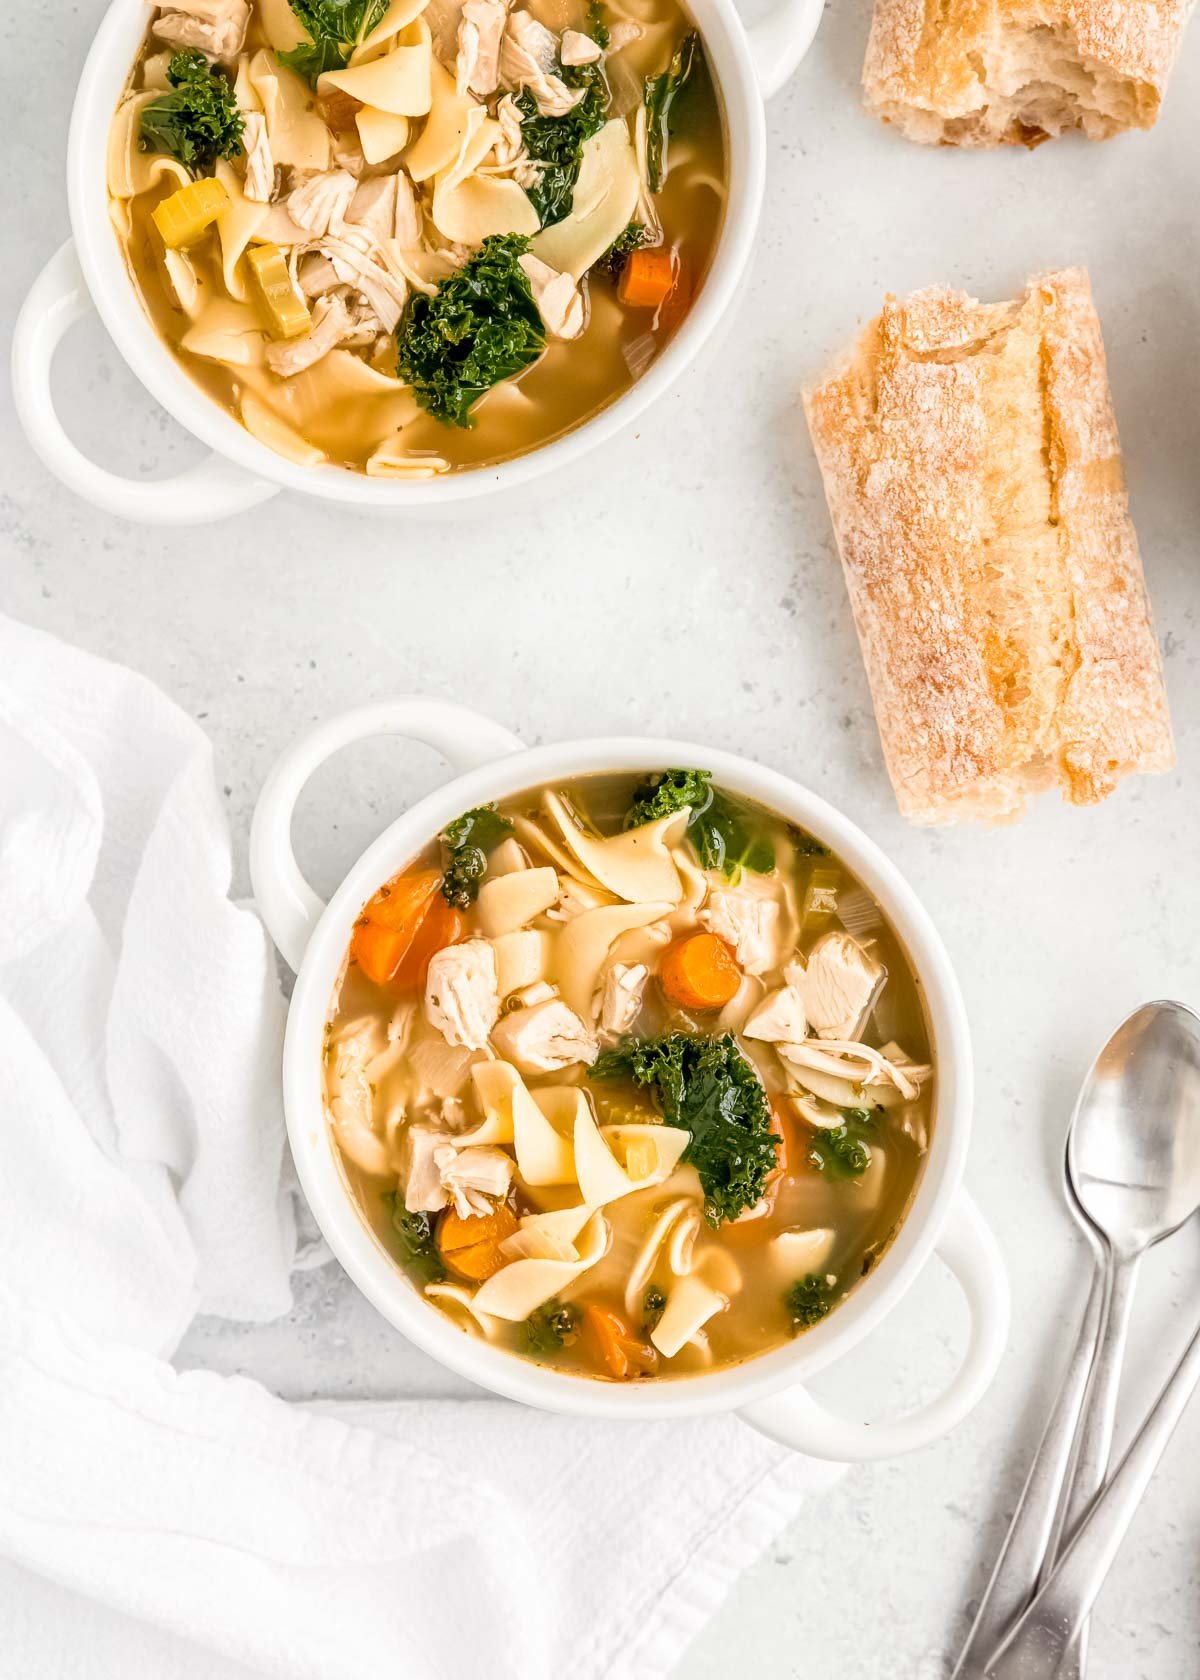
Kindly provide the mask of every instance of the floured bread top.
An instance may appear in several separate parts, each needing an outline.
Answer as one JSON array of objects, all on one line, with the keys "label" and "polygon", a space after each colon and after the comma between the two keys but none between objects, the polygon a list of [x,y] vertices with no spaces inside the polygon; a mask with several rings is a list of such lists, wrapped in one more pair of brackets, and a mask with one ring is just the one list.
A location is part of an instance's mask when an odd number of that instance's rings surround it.
[{"label": "floured bread top", "polygon": [[932,288],[888,305],[863,336],[852,362],[805,399],[871,685],[887,763],[902,810],[914,821],[934,823],[1019,815],[1030,792],[1057,784],[1074,804],[1099,801],[1130,771],[1164,769],[1174,762],[1166,700],[1134,530],[1128,512],[1099,326],[1085,273],[1071,269],[1032,282],[1019,302],[984,306],[949,288]]},{"label": "floured bread top", "polygon": [[1094,140],[1154,124],[1193,0],[909,0],[877,0],[863,78],[868,107],[920,142],[980,146],[1011,142],[1033,146],[1075,128]]}]

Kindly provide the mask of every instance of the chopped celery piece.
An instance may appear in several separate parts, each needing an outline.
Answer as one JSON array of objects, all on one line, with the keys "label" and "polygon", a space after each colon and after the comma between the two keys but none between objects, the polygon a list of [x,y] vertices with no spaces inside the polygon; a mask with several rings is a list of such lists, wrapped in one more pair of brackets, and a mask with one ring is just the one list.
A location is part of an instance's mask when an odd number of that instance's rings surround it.
[{"label": "chopped celery piece", "polygon": [[801,920],[803,930],[807,932],[825,927],[838,912],[838,892],[841,882],[841,871],[835,868],[822,868],[814,867],[803,899]]},{"label": "chopped celery piece", "polygon": [[264,243],[248,249],[247,259],[257,284],[273,330],[279,338],[288,339],[302,335],[310,330],[312,323],[307,303],[293,282],[284,253],[275,243]]},{"label": "chopped celery piece", "polygon": [[231,202],[224,186],[216,178],[205,177],[188,183],[158,205],[152,213],[153,221],[167,247],[175,249],[187,247],[200,238]]}]

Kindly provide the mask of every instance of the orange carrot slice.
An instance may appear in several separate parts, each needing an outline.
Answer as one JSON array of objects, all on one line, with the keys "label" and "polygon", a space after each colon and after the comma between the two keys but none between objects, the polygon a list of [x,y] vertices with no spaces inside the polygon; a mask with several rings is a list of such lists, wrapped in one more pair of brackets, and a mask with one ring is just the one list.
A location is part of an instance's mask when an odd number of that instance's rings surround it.
[{"label": "orange carrot slice", "polygon": [[705,1011],[719,1009],[732,1000],[741,985],[742,975],[732,948],[717,935],[705,932],[685,936],[668,947],[660,960],[658,976],[661,987],[668,1000],[685,1009]]},{"label": "orange carrot slice", "polygon": [[618,285],[618,299],[629,307],[658,309],[674,289],[677,275],[677,261],[674,251],[668,247],[661,246],[635,251],[629,256],[622,271]]}]

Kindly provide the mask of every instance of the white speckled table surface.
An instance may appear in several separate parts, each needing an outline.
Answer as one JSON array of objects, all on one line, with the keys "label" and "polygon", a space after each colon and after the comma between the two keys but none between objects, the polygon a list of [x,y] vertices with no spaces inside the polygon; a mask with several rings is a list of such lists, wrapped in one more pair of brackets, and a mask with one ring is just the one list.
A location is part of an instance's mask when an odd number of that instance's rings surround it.
[{"label": "white speckled table surface", "polygon": [[[980,1097],[968,1179],[1010,1263],[1016,1309],[1010,1350],[991,1395],[954,1438],[911,1459],[854,1471],[749,1572],[681,1665],[691,1680],[743,1671],[808,1680],[936,1680],[955,1650],[1017,1492],[1081,1304],[1085,1260],[1054,1190],[1053,1172],[1074,1087],[1096,1044],[1129,1007],[1158,994],[1200,1001],[1200,612],[1200,292],[1195,160],[1200,153],[1200,52],[1193,38],[1157,131],[1094,148],[1064,142],[1029,154],[973,156],[911,149],[860,113],[857,82],[867,25],[867,0],[840,0],[795,81],[769,110],[770,176],[757,264],[721,354],[565,491],[511,511],[436,525],[355,521],[285,497],[232,526],[166,533],[126,527],[81,505],[49,479],[4,411],[2,609],[151,675],[211,734],[245,888],[244,849],[251,804],[272,757],[300,726],[381,691],[424,690],[467,700],[535,741],[601,732],[670,732],[751,754],[816,787],[883,843],[926,900],[960,969],[977,1049]],[[1177,773],[1126,785],[1105,808],[1078,813],[1047,800],[1020,826],[1000,832],[916,833],[897,818],[796,393],[888,292],[945,279],[986,297],[1009,296],[1029,272],[1074,261],[1090,266],[1103,320],[1133,502],[1164,654],[1181,758]],[[1176,1437],[1106,1590],[1095,1625],[1090,1680],[1157,1680],[1194,1673],[1200,1642],[1200,1407]],[[71,91],[104,0],[74,0],[5,16],[4,322],[67,228],[61,167]],[[289,1396],[388,1394],[400,1376],[440,1392],[451,1381],[402,1344],[331,1266],[301,1280],[294,1313],[270,1328],[196,1327],[187,1358],[254,1374]],[[76,329],[58,366],[75,433],[113,466],[161,475],[197,451],[155,407],[93,324]],[[391,815],[441,774],[429,753],[379,743],[344,755],[321,775],[301,807],[300,852],[324,888]],[[930,1272],[868,1350],[821,1385],[861,1407],[909,1404],[949,1374],[964,1322],[951,1284]],[[1164,1374],[1195,1313],[1200,1247],[1191,1228],[1153,1257],[1140,1298],[1121,1434]]]}]

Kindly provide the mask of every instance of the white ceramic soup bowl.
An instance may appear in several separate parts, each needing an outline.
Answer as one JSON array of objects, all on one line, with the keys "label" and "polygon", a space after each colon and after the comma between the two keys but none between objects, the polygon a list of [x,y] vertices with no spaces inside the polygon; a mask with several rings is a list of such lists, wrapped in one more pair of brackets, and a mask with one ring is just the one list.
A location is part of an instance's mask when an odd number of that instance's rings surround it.
[{"label": "white ceramic soup bowl", "polygon": [[[736,299],[751,253],[762,207],[766,152],[764,99],[783,85],[801,59],[819,23],[824,0],[779,0],[763,22],[744,30],[732,0],[688,0],[721,92],[727,127],[729,201],[721,235],[702,289],[673,341],[628,392],[575,430],[513,461],[410,483],[376,479],[335,466],[303,466],[287,461],[255,438],[194,382],[155,332],[136,295],[108,214],[106,180],[107,139],[111,120],[155,7],[149,0],[113,0],[88,55],[74,105],[68,144],[68,196],[73,236],[48,263],[25,300],[13,339],[13,383],[17,411],[31,443],[49,470],[85,500],[110,513],[149,524],[189,524],[229,517],[288,489],[363,510],[409,510],[421,514],[523,486],[545,474],[575,465],[582,456],[631,424],[694,361]],[[90,460],[71,440],[56,414],[50,388],[54,351],[69,327],[93,306],[133,371],[167,411],[213,453],[173,479],[149,482],[125,479]]]},{"label": "white ceramic soup bowl", "polygon": [[[342,1265],[383,1316],[433,1357],[491,1391],[544,1409],[597,1416],[645,1418],[734,1411],[777,1440],[817,1457],[846,1461],[887,1457],[923,1446],[955,1427],[983,1395],[1002,1354],[1009,1316],[1007,1277],[993,1237],[961,1184],[972,1116],[972,1051],[961,996],[944,947],[912,890],[876,846],[842,814],[796,783],[747,759],[674,740],[609,738],[528,748],[498,724],[444,701],[412,697],[382,701],[342,715],[302,736],[279,760],[262,791],[252,826],[249,863],[257,902],[274,941],[297,975],[286,1031],[283,1078],[288,1131],[301,1183],[318,1223]],[[893,1242],[872,1271],[828,1318],[787,1345],[717,1372],[626,1386],[545,1369],[463,1332],[416,1290],[358,1215],[340,1166],[323,1105],[324,1029],[355,920],[379,886],[410,863],[450,820],[472,807],[540,785],[593,773],[652,770],[679,764],[707,767],[721,785],[791,819],[829,846],[874,895],[901,940],[923,988],[936,1068],[932,1141],[912,1206]],[[967,1300],[971,1322],[967,1353],[947,1390],[923,1408],[898,1418],[867,1423],[833,1413],[800,1385],[854,1347],[896,1306],[933,1252],[952,1270]],[[390,733],[436,747],[456,772],[449,782],[396,819],[356,862],[326,907],[301,874],[290,843],[294,805],[311,773],[331,754],[356,740]]]}]

